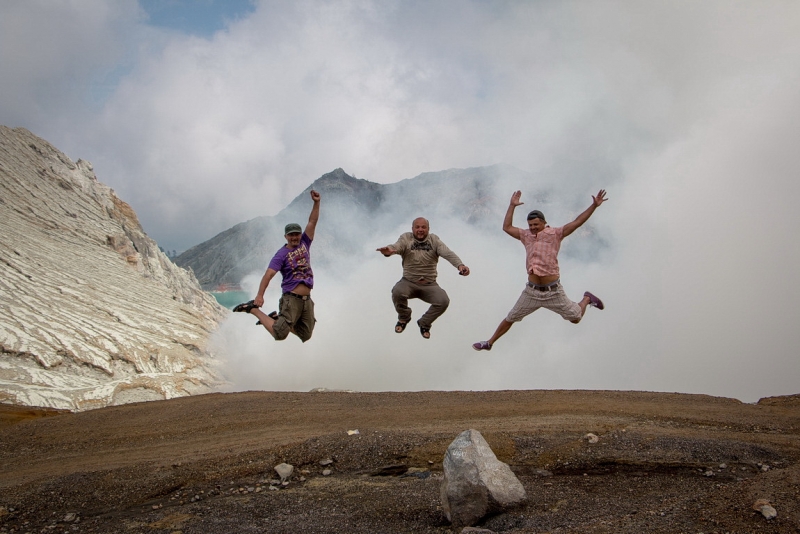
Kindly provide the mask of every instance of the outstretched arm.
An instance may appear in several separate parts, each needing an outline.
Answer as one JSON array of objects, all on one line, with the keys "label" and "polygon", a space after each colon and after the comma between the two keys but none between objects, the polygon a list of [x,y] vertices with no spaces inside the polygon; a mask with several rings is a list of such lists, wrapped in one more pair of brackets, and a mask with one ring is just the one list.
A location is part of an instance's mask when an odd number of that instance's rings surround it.
[{"label": "outstretched arm", "polygon": [[572,233],[585,223],[600,205],[607,200],[605,197],[606,191],[601,189],[596,196],[592,196],[593,201],[592,205],[583,212],[573,221],[563,226],[563,237],[566,237]]},{"label": "outstretched arm", "polygon": [[396,254],[403,254],[407,248],[408,244],[405,238],[405,234],[402,234],[394,244],[388,245],[375,249],[386,257],[389,257]]},{"label": "outstretched arm", "polygon": [[524,203],[520,201],[521,191],[518,190],[512,194],[511,200],[504,219],[503,226],[503,230],[509,235],[519,240],[520,238],[520,229],[513,226],[513,215],[516,207]]},{"label": "outstretched arm", "polygon": [[306,235],[312,240],[314,239],[316,225],[319,219],[320,199],[320,194],[313,189],[310,194],[313,201],[313,205],[305,231]]}]

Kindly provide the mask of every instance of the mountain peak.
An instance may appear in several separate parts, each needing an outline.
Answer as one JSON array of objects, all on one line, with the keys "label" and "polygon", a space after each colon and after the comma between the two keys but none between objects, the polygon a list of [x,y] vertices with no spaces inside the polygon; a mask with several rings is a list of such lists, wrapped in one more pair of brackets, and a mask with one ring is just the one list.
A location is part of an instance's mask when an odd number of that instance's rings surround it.
[{"label": "mountain peak", "polygon": [[341,167],[329,172],[318,178],[290,203],[286,210],[293,211],[309,203],[309,194],[310,190],[316,190],[327,200],[345,201],[354,203],[370,211],[374,210],[383,201],[382,185],[380,184],[348,175]]}]

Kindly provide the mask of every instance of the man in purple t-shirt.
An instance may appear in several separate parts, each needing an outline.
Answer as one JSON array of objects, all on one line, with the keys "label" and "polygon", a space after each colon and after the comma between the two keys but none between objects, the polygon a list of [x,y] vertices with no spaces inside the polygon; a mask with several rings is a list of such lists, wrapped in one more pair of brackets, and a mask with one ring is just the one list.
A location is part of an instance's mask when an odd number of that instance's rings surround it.
[{"label": "man in purple t-shirt", "polygon": [[[249,313],[259,318],[258,324],[262,325],[277,340],[284,340],[290,332],[295,334],[304,342],[310,339],[315,325],[314,304],[310,295],[313,284],[313,273],[311,267],[309,250],[315,234],[315,230],[319,217],[320,194],[312,189],[310,193],[313,205],[304,233],[299,224],[291,223],[285,226],[285,236],[287,243],[273,256],[261,281],[257,295],[254,300],[237,305],[232,311]],[[279,311],[265,315],[260,309],[264,302],[264,294],[271,280],[279,271],[282,275],[282,296],[279,302]]]}]

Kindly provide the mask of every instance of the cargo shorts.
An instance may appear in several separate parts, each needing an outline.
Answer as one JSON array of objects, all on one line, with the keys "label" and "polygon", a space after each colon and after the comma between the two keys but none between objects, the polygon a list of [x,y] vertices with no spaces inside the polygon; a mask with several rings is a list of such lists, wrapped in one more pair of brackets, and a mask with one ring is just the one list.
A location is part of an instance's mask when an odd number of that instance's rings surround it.
[{"label": "cargo shorts", "polygon": [[279,301],[279,316],[273,326],[275,340],[283,340],[287,338],[291,331],[304,342],[311,338],[316,320],[314,316],[314,303],[310,296],[302,296],[292,293],[284,293]]},{"label": "cargo shorts", "polygon": [[546,308],[560,315],[566,320],[573,321],[582,317],[579,304],[570,300],[566,295],[560,282],[556,282],[547,289],[539,289],[543,286],[534,286],[527,284],[515,305],[505,318],[507,322],[518,322],[528,315],[541,308]]}]

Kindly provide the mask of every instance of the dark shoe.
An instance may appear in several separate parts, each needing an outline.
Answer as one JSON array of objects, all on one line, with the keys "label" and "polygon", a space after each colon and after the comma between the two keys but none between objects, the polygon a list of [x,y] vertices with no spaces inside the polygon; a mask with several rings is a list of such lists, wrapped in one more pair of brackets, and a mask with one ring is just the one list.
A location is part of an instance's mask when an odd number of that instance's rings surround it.
[{"label": "dark shoe", "polygon": [[418,324],[420,323],[418,321],[417,323],[420,329],[420,332],[423,338],[428,339],[430,339],[430,327],[424,327]]},{"label": "dark shoe", "polygon": [[[275,321],[277,321],[278,317],[278,315],[276,311],[274,311],[270,313],[267,315]],[[261,320],[257,321],[256,325],[262,325]]]},{"label": "dark shoe", "polygon": [[235,312],[243,312],[248,313],[254,308],[260,307],[255,305],[253,299],[245,303],[242,303],[234,307],[232,311]]},{"label": "dark shoe", "polygon": [[602,301],[594,295],[588,291],[584,293],[584,297],[588,297],[590,300],[590,305],[599,309],[602,310],[604,309],[604,305]]},{"label": "dark shoe", "polygon": [[395,328],[395,332],[399,334],[400,333],[402,333],[405,329],[408,323],[409,322],[404,322],[398,321],[396,324]]},{"label": "dark shoe", "polygon": [[485,350],[489,351],[492,349],[492,345],[487,341],[483,341],[472,344],[473,349],[477,351]]}]

